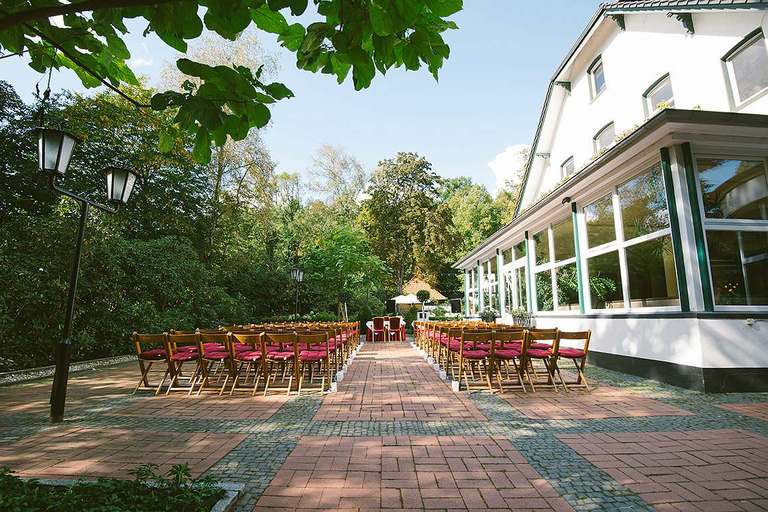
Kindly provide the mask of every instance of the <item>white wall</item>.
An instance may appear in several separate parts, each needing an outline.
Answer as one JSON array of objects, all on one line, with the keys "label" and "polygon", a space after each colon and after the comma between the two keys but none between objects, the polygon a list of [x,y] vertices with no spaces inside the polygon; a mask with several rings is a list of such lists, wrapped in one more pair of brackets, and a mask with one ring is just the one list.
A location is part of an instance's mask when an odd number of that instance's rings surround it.
[{"label": "white wall", "polygon": [[[571,93],[562,97],[554,94],[535,153],[551,153],[548,162],[541,158],[535,158],[523,200],[523,209],[561,181],[560,164],[570,156],[574,156],[577,171],[588,164],[594,154],[592,138],[599,129],[613,120],[617,134],[634,128],[646,120],[642,96],[649,86],[663,75],[669,73],[672,83],[676,108],[731,111],[726,78],[720,58],[760,25],[768,34],[768,11],[724,11],[693,14],[695,35],[687,34],[681,22],[662,13],[625,14],[626,31],[620,31],[613,21],[606,19],[559,79],[571,81]],[[591,98],[587,68],[598,55],[602,55],[607,87],[593,102]],[[768,114],[768,94],[735,111],[749,113]]]},{"label": "white wall", "polygon": [[[592,330],[590,350],[611,354],[666,362],[703,368],[751,368],[768,367],[768,321],[762,320],[749,325],[746,319],[649,318],[585,318],[581,316],[550,318],[542,316],[536,318],[536,326],[540,328],[556,327],[568,331]],[[502,321],[511,322],[511,317],[504,317]]]}]

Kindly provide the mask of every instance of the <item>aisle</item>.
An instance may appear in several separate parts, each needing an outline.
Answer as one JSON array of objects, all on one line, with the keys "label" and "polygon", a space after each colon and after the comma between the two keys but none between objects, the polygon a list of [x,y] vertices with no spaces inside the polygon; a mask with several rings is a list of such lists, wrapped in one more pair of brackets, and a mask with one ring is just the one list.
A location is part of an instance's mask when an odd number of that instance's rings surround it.
[{"label": "aisle", "polygon": [[314,419],[326,421],[332,420],[395,421],[486,420],[465,393],[453,393],[450,388],[409,344],[404,342],[370,343],[365,344],[348,370],[348,375],[339,385],[338,392],[327,396]]}]

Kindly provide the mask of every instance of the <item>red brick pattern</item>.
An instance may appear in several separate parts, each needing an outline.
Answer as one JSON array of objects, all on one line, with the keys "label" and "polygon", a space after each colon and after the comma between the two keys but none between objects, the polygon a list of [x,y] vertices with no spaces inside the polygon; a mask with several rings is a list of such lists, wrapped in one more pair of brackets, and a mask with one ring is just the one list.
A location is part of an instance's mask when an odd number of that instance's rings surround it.
[{"label": "red brick pattern", "polygon": [[563,434],[558,437],[590,462],[639,495],[645,501],[661,511],[685,510],[702,512],[768,510],[768,438],[742,430],[709,430],[684,432]]},{"label": "red brick pattern", "polygon": [[766,421],[768,421],[768,402],[762,402],[760,403],[728,404],[723,404],[719,407],[729,410],[751,417]]},{"label": "red brick pattern", "polygon": [[370,343],[365,345],[349,369],[349,373],[340,384],[338,392],[327,396],[314,419],[319,420],[372,420],[376,421],[409,420],[425,421],[436,420],[486,420],[485,416],[477,409],[465,393],[453,393],[448,384],[440,380],[435,371],[406,343]]},{"label": "red brick pattern", "polygon": [[539,390],[535,393],[509,392],[499,395],[513,407],[528,417],[534,419],[594,419],[657,416],[679,416],[692,415],[691,412],[645,397],[631,391],[608,386],[599,386],[589,392],[582,389],[575,389],[568,392],[563,391]]},{"label": "red brick pattern", "polygon": [[25,438],[18,442],[0,447],[0,467],[8,466],[21,476],[47,477],[51,478],[100,477],[131,478],[128,472],[139,465],[149,463],[159,464],[159,472],[165,472],[174,464],[189,464],[193,478],[200,475],[245,439],[246,435],[236,434],[159,432],[110,428],[69,428],[45,432]]},{"label": "red brick pattern", "polygon": [[384,509],[389,510],[565,510],[573,510],[512,446],[509,441],[487,437],[439,436],[422,437],[398,436],[349,438],[329,437],[303,437],[257,503],[255,511],[273,511],[277,509],[338,510]]},{"label": "red brick pattern", "polygon": [[204,419],[241,420],[265,420],[271,418],[289,398],[284,394],[252,397],[250,393],[240,393],[233,396],[224,395],[220,397],[214,394],[204,394],[200,396],[191,396],[176,393],[168,396],[146,397],[125,407],[114,409],[112,413],[122,415]]}]

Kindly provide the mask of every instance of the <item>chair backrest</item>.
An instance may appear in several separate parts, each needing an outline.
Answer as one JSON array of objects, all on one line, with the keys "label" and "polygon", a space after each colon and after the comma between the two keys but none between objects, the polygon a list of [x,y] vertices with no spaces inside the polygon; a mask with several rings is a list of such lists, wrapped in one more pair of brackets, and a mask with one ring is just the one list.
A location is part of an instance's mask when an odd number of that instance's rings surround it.
[{"label": "chair backrest", "polygon": [[557,350],[559,342],[559,330],[555,328],[553,329],[534,329],[528,330],[526,349],[531,348],[542,348],[546,345],[554,351]]},{"label": "chair backrest", "polygon": [[523,329],[504,329],[506,330],[494,331],[493,339],[494,339],[493,349],[502,349],[507,348],[512,345],[518,344],[520,349],[525,342],[526,338],[526,331]]},{"label": "chair backrest", "polygon": [[244,333],[232,332],[228,334],[229,341],[228,348],[231,356],[234,360],[235,352],[236,352],[235,347],[240,344],[245,345],[249,345],[255,351],[260,351],[264,355],[265,351],[265,347],[263,343],[263,338],[260,333],[252,333],[254,332]]},{"label": "chair backrest", "polygon": [[374,329],[382,329],[384,328],[385,318],[383,317],[374,317],[373,319],[373,323]]},{"label": "chair backrest", "polygon": [[280,352],[296,352],[298,347],[297,344],[297,336],[295,332],[281,333],[266,332],[263,333],[264,341],[267,346],[277,346]]},{"label": "chair backrest", "polygon": [[141,334],[134,332],[131,338],[138,356],[145,350],[141,345],[148,345],[154,348],[166,348],[166,341],[167,333],[157,334]]},{"label": "chair backrest", "polygon": [[197,348],[199,333],[184,333],[172,332],[167,335],[167,341],[169,353],[172,354],[176,352],[181,347],[192,347]]},{"label": "chair backrest", "polygon": [[401,325],[401,321],[400,317],[390,317],[389,324],[390,331],[391,330],[393,330],[400,329]]},{"label": "chair backrest", "polygon": [[471,350],[477,350],[477,343],[490,343],[493,339],[493,333],[489,330],[463,330],[461,334],[461,342],[462,340],[460,351],[463,352],[467,347],[464,347],[468,344],[471,345],[467,348]]},{"label": "chair backrest", "polygon": [[329,335],[327,331],[317,332],[319,331],[310,331],[308,332],[298,334],[297,339],[298,348],[300,351],[305,350],[309,351],[312,350],[313,346],[320,345],[324,346],[327,353],[328,347]]},{"label": "chair backrest", "polygon": [[558,331],[558,346],[560,340],[581,340],[583,343],[582,350],[586,353],[588,352],[591,336],[591,329],[586,331]]}]

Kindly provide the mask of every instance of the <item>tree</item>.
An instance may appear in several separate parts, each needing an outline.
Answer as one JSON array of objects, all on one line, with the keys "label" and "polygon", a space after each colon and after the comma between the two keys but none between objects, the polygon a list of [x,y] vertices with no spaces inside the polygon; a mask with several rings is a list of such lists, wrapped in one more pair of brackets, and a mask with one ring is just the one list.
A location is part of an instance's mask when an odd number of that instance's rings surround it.
[{"label": "tree", "polygon": [[434,276],[444,258],[444,254],[452,249],[452,240],[450,234],[450,213],[445,205],[438,202],[439,177],[432,170],[431,164],[424,158],[414,153],[398,153],[395,158],[381,161],[372,176],[367,192],[370,198],[363,202],[360,220],[370,239],[373,250],[392,270],[395,287],[401,291],[406,279],[417,273],[426,277]]},{"label": "tree", "polygon": [[418,290],[416,294],[417,299],[422,303],[427,302],[430,298],[430,292],[427,290]]},{"label": "tree", "polygon": [[449,193],[443,192],[447,206],[451,210],[454,232],[460,242],[456,247],[454,258],[457,259],[478,245],[501,227],[500,212],[492,197],[483,186],[472,183],[469,179],[465,178],[466,181],[459,183],[453,182],[451,187],[453,190]]},{"label": "tree", "polygon": [[[275,35],[283,47],[296,54],[297,68],[334,75],[341,84],[351,72],[355,90],[369,87],[377,72],[383,74],[395,66],[417,71],[425,63],[435,79],[450,51],[441,34],[458,26],[446,18],[463,9],[463,0],[407,0],[314,1],[311,12],[307,12],[309,0],[231,0],[227,1],[107,0],[87,0],[69,3],[45,0],[29,0],[25,2],[6,2],[0,10],[0,49],[28,57],[30,66],[41,73],[52,67],[73,69],[86,87],[106,86],[129,99],[122,87],[140,83],[128,64],[130,53],[124,41],[127,19],[139,18],[146,22],[145,34],[155,33],[166,45],[186,53],[188,41],[198,39],[205,28],[231,41],[250,26]],[[208,65],[185,57],[177,59],[176,65],[182,73],[200,79],[199,84],[188,80],[181,91],[169,90],[154,94],[149,102],[131,99],[139,107],[173,111],[174,128],[195,138],[193,157],[201,163],[211,159],[210,143],[222,146],[228,138],[243,140],[251,128],[265,126],[270,118],[269,104],[294,96],[282,83],[267,83],[262,80],[262,70],[236,65]],[[160,139],[160,147],[169,150],[177,133],[168,129]],[[311,19],[313,23],[289,22],[286,16],[292,21]]]},{"label": "tree", "polygon": [[322,195],[324,200],[338,208],[340,214],[347,218],[351,217],[356,210],[358,197],[365,187],[368,176],[361,163],[353,156],[349,154],[342,148],[329,145],[323,145],[317,151],[313,159],[311,171],[313,178],[312,187]]}]

